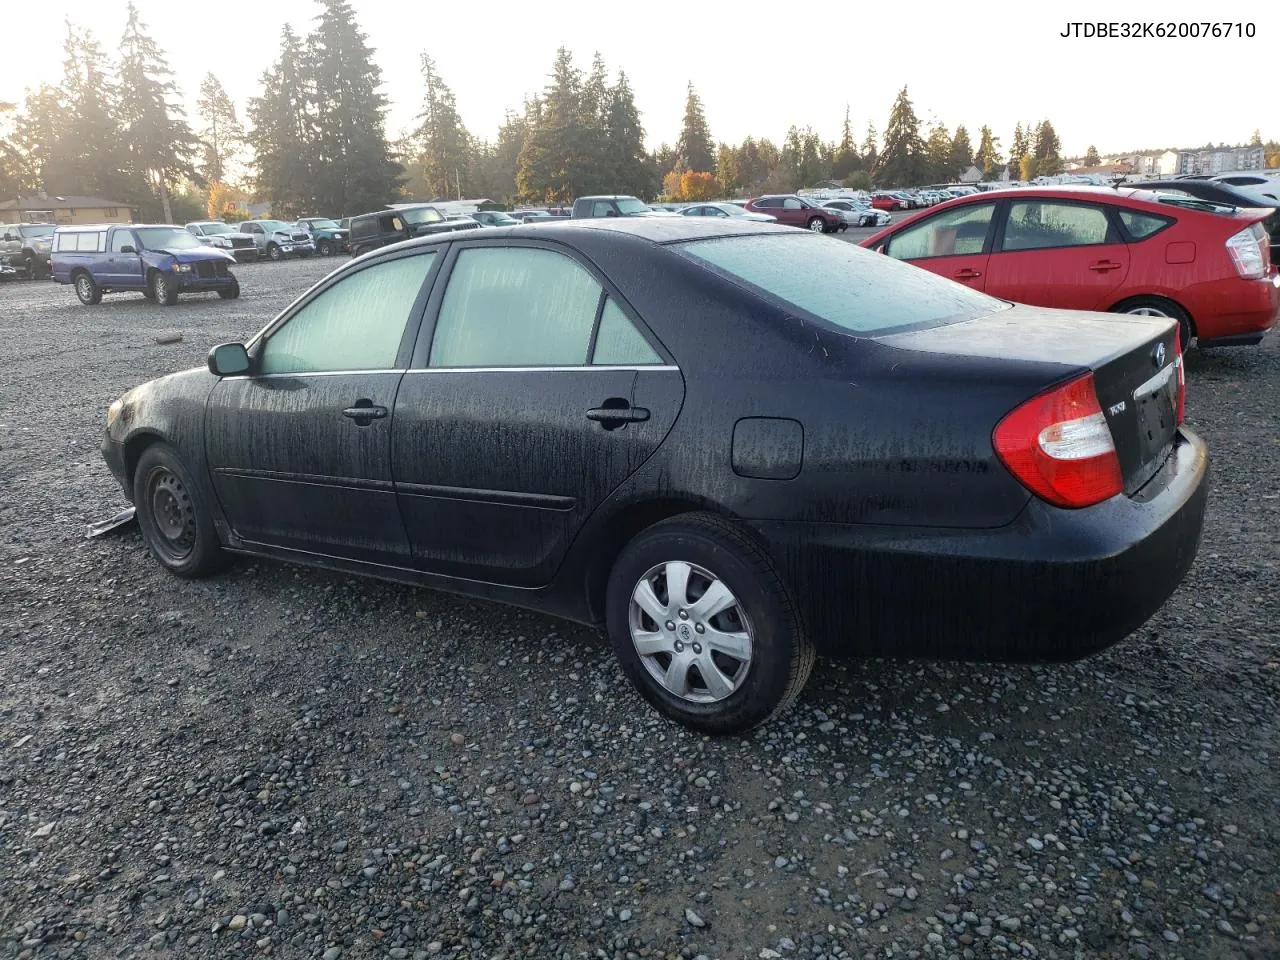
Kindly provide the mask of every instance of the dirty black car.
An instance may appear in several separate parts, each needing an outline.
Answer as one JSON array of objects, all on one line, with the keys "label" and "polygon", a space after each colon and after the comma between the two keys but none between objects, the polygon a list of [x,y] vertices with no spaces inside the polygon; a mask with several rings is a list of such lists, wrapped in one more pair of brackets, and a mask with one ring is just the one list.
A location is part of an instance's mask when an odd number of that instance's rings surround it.
[{"label": "dirty black car", "polygon": [[646,699],[669,716],[704,732],[743,731],[791,703],[808,677],[816,653],[1008,660],[1078,659],[1119,640],[1150,616],[1183,578],[1197,550],[1208,486],[1205,444],[1182,425],[1184,382],[1174,322],[1164,318],[1087,314],[1015,306],[837,240],[770,225],[694,218],[616,218],[480,230],[409,241],[364,256],[324,279],[247,342],[215,346],[206,365],[133,388],[109,409],[103,455],[136,510],[150,552],[170,571],[189,578],[217,572],[233,553],[273,557],[516,604],[606,628],[623,670]]}]

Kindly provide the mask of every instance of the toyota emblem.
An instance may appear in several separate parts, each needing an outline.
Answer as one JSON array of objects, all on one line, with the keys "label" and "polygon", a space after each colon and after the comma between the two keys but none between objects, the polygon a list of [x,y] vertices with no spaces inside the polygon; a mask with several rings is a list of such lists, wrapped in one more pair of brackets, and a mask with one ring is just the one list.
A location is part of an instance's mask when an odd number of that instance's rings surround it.
[{"label": "toyota emblem", "polygon": [[1164,343],[1158,343],[1154,349],[1152,355],[1153,364],[1157,368],[1163,367],[1166,357],[1166,349]]}]

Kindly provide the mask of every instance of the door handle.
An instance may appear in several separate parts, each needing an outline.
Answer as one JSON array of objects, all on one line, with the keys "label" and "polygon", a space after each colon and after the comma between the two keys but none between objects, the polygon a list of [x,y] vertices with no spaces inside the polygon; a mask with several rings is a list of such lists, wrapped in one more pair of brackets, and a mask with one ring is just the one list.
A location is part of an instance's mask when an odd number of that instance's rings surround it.
[{"label": "door handle", "polygon": [[369,401],[356,401],[356,404],[342,411],[343,416],[356,420],[359,425],[367,425],[373,420],[387,417],[388,411],[387,407],[374,405]]},{"label": "door handle", "polygon": [[1096,272],[1107,272],[1113,270],[1120,269],[1123,264],[1113,261],[1099,261],[1089,266],[1089,269]]},{"label": "door handle", "polygon": [[607,406],[588,410],[586,414],[588,419],[606,424],[618,424],[647,421],[650,416],[650,412],[647,408],[627,406]]},{"label": "door handle", "polygon": [[982,276],[982,272],[969,268],[965,268],[958,271],[955,275],[956,279],[975,279]]}]

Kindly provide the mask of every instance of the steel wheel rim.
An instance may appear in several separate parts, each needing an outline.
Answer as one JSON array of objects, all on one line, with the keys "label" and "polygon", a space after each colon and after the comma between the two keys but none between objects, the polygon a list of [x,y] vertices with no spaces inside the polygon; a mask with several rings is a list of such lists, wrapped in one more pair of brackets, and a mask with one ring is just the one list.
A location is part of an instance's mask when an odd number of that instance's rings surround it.
[{"label": "steel wheel rim", "polygon": [[628,607],[628,626],[633,645],[647,673],[667,692],[689,703],[708,704],[723,701],[740,689],[751,668],[755,634],[744,607],[725,582],[704,567],[681,561],[668,561],[651,567],[632,589]]},{"label": "steel wheel rim", "polygon": [[1157,307],[1149,306],[1140,306],[1129,309],[1125,312],[1131,315],[1135,315],[1159,317],[1172,319],[1171,315]]},{"label": "steel wheel rim", "polygon": [[190,497],[180,479],[171,471],[165,468],[158,468],[150,476],[147,491],[153,525],[157,534],[156,545],[171,561],[179,562],[189,556],[195,544],[196,536],[195,512]]},{"label": "steel wheel rim", "polygon": [[82,300],[89,300],[92,296],[92,284],[89,278],[83,275],[76,280],[76,289],[78,294]]}]

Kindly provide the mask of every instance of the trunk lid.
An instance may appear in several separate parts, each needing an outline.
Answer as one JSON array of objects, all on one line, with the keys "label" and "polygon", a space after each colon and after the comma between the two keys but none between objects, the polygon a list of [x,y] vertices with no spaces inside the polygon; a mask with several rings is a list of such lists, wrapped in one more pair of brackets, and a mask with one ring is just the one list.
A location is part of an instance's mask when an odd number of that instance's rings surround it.
[{"label": "trunk lid", "polygon": [[1027,364],[1049,364],[1055,368],[1044,386],[1089,369],[1093,373],[1098,400],[1108,424],[1120,462],[1126,495],[1136,492],[1157,471],[1171,453],[1177,430],[1179,381],[1176,322],[1168,318],[1134,315],[1090,313],[1017,305],[973,320],[879,338],[880,342],[895,348],[987,358]]}]

